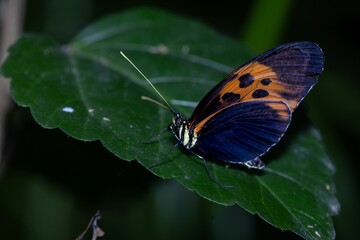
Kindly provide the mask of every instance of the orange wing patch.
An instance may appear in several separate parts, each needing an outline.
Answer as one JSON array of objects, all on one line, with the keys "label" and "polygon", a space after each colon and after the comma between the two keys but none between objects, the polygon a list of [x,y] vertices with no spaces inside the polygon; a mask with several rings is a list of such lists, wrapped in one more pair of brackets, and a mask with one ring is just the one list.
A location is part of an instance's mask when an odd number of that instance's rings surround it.
[{"label": "orange wing patch", "polygon": [[256,61],[244,66],[232,73],[227,77],[233,79],[227,83],[223,87],[219,92],[220,96],[220,105],[224,106],[233,104],[240,101],[240,102],[259,100],[284,101],[290,108],[293,112],[302,96],[300,93],[302,90],[301,86],[297,86],[283,81],[273,69]]},{"label": "orange wing patch", "polygon": [[283,45],[278,48],[270,50],[249,61],[248,63],[236,69],[209,91],[199,103],[191,117],[187,119],[192,129],[205,119],[209,120],[214,114],[218,114],[222,110],[236,104],[248,102],[252,101],[257,102],[284,102],[292,113],[301,101],[309,91],[316,83],[317,79],[323,68],[323,55],[320,48],[314,44],[310,44],[306,43],[296,43],[287,45]]}]

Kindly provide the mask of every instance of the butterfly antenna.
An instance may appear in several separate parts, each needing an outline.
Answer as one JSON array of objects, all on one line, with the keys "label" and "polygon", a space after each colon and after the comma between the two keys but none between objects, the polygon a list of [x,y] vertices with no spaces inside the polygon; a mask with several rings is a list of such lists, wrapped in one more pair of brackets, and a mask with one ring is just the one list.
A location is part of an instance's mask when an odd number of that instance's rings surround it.
[{"label": "butterfly antenna", "polygon": [[[166,104],[171,112],[175,113],[175,111],[171,106],[161,94],[154,86],[151,82],[136,66],[121,50],[120,53],[136,70],[141,74],[141,75],[150,85],[155,91],[162,99]],[[149,100],[149,98],[145,99],[141,98],[144,100]],[[156,102],[154,99],[152,102]],[[163,105],[159,103],[161,106],[165,106]]]},{"label": "butterfly antenna", "polygon": [[146,96],[141,96],[140,98],[141,100],[145,100],[156,104],[166,109],[170,110],[169,107],[163,104],[158,101]]}]

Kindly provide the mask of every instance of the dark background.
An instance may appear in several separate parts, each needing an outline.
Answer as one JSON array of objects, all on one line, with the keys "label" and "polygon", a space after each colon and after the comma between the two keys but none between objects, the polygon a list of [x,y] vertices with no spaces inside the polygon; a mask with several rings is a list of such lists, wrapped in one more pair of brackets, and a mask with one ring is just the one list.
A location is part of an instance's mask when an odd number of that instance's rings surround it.
[{"label": "dark background", "polygon": [[[200,238],[217,239],[301,239],[291,233],[282,233],[256,216],[252,216],[238,207],[222,207],[200,198],[173,181],[159,179],[137,164],[119,160],[96,142],[83,142],[72,139],[60,131],[43,129],[32,120],[29,110],[14,106],[8,116],[6,142],[3,154],[3,169],[0,178],[0,239],[73,239],[80,234],[96,210],[100,209],[103,217],[99,223],[106,233],[104,239],[196,239]],[[256,54],[281,43],[299,40],[308,40],[316,42],[323,48],[326,59],[325,70],[318,84],[307,98],[310,118],[320,130],[329,153],[338,170],[334,178],[341,207],[340,215],[333,217],[338,239],[356,239],[359,220],[359,192],[356,186],[359,181],[358,147],[360,132],[359,58],[360,50],[358,32],[360,25],[358,8],[353,1],[300,0],[252,1],[218,1],[140,1],[82,0],[78,1],[64,0],[28,0],[25,11],[24,31],[48,34],[62,43],[69,41],[86,25],[107,14],[125,10],[131,7],[147,5],[167,10],[205,22],[224,34],[243,42]]]}]

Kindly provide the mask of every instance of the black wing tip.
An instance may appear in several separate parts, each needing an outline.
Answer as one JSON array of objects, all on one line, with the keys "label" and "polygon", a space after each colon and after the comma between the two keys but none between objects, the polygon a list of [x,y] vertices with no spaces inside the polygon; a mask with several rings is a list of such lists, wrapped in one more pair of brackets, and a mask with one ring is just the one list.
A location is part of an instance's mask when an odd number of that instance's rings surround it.
[{"label": "black wing tip", "polygon": [[324,53],[320,46],[316,43],[309,41],[295,41],[297,42],[292,42],[283,44],[273,50],[278,49],[280,50],[285,49],[297,49],[301,51],[304,55],[308,55],[312,57],[312,58],[316,58],[318,61],[323,63],[324,61]]},{"label": "black wing tip", "polygon": [[274,65],[273,58],[271,61],[267,58],[275,53],[278,58],[284,59],[290,55],[285,54],[281,54],[291,50],[297,50],[297,54],[292,56],[297,56],[297,59],[289,58],[289,61],[300,61],[308,66],[308,73],[305,75],[314,76],[318,76],[323,72],[324,68],[324,63],[325,59],[323,51],[318,44],[310,41],[294,41],[296,42],[291,42],[280,45],[274,48],[267,51],[260,55],[255,59],[264,64],[270,66]]},{"label": "black wing tip", "polygon": [[269,53],[277,52],[282,51],[288,49],[298,49],[305,54],[307,53],[311,53],[318,56],[323,58],[324,54],[323,51],[320,46],[316,43],[309,41],[294,41],[296,42],[291,42],[282,44],[276,47],[265,52],[264,54]]},{"label": "black wing tip", "polygon": [[282,44],[275,48],[275,49],[277,48],[281,49],[288,48],[297,48],[307,50],[311,50],[315,52],[318,52],[319,54],[323,54],[323,52],[321,48],[317,43],[310,41],[293,41],[295,42],[290,42]]},{"label": "black wing tip", "polygon": [[320,62],[324,62],[324,55],[323,51],[319,45],[313,42],[309,41],[296,41],[294,42],[290,42],[282,44],[263,53],[259,55],[255,58],[249,61],[260,60],[258,59],[263,59],[272,54],[278,52],[282,52],[286,50],[293,49],[298,49],[302,54],[307,55],[313,58],[315,58]]},{"label": "black wing tip", "polygon": [[308,76],[316,76],[320,75],[323,71],[324,69],[325,57],[323,51],[319,45],[313,42],[309,41],[304,41],[300,42],[294,42],[299,46],[298,49],[303,52],[303,54],[309,58],[309,66],[313,67],[313,71],[309,69],[311,69],[310,67],[308,70]]}]

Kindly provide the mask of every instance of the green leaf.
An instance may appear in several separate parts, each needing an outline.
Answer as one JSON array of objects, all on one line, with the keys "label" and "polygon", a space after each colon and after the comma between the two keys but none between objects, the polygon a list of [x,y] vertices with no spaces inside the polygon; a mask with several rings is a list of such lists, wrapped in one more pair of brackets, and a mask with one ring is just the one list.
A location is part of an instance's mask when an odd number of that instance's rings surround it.
[{"label": "green leaf", "polygon": [[[63,47],[47,37],[36,35],[24,35],[10,50],[10,54],[2,68],[3,74],[11,79],[11,92],[14,99],[19,105],[29,107],[35,120],[45,128],[59,128],[74,138],[86,141],[100,140],[106,148],[123,160],[136,160],[147,168],[164,157],[162,164],[148,170],[162,178],[174,178],[189,189],[196,192],[203,197],[223,205],[237,204],[250,212],[255,213],[273,225],[283,230],[290,230],[307,239],[334,239],[335,235],[331,215],[338,213],[339,205],[334,195],[335,190],[331,177],[334,172],[334,168],[323,147],[318,131],[309,125],[295,125],[279,145],[266,156],[267,168],[262,172],[224,166],[210,162],[208,166],[219,182],[236,187],[224,188],[210,180],[201,160],[179,148],[175,149],[168,155],[176,142],[171,133],[160,134],[171,121],[172,113],[150,102],[141,100],[141,96],[158,97],[149,85],[119,53],[120,50],[125,52],[128,56],[149,78],[164,96],[181,112],[188,116],[193,109],[177,103],[198,102],[204,94],[230,71],[250,57],[246,49],[240,44],[197,22],[167,13],[150,9],[137,9],[104,18],[86,28],[71,42]],[[151,143],[143,143],[155,138]]]},{"label": "green leaf", "polygon": [[244,37],[243,41],[250,47],[257,50],[265,51],[270,48],[280,40],[280,37],[288,21],[287,17],[294,2],[290,0],[275,0],[271,1],[263,0],[258,0],[254,2],[253,7],[248,23],[245,27]]}]

